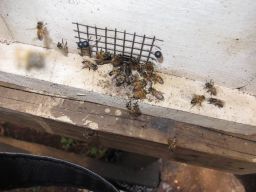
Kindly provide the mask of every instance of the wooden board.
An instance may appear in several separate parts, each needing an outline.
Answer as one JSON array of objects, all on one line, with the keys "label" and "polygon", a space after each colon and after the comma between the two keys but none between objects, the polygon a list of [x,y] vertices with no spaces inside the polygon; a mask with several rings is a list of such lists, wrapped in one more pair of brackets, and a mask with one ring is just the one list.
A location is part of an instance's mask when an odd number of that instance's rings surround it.
[{"label": "wooden board", "polygon": [[[0,43],[0,82],[15,84],[15,86],[24,86],[26,90],[38,93],[44,93],[61,97],[72,98],[83,101],[91,102],[124,109],[128,99],[128,87],[116,87],[112,78],[108,74],[112,69],[112,65],[108,64],[99,66],[97,71],[82,68],[82,58],[77,54],[71,54],[67,57],[63,56],[59,51],[52,49],[45,49],[18,43],[13,43],[6,45]],[[202,107],[191,107],[191,100],[194,94],[204,95],[207,99],[211,95],[204,90],[205,83],[171,75],[160,73],[164,81],[164,84],[154,84],[155,88],[163,93],[165,99],[160,101],[148,94],[146,99],[139,101],[140,109],[144,114],[171,119],[214,129],[228,132],[254,136],[256,141],[256,97],[235,89],[224,87],[216,83],[217,94],[217,98],[222,100],[226,103],[222,109],[203,101]],[[40,53],[45,60],[45,66],[40,69],[33,68],[30,70],[26,70],[26,55],[33,53]]]},{"label": "wooden board", "polygon": [[144,115],[137,118],[131,117],[127,111],[116,108],[69,98],[62,98],[59,96],[52,96],[42,93],[32,93],[25,88],[2,84],[0,87],[0,120],[14,122],[53,134],[66,136],[80,140],[89,142],[96,141],[106,146],[150,156],[173,160],[214,168],[239,174],[256,173],[256,144],[253,138],[238,134],[232,134],[225,132],[180,122],[169,119]]}]

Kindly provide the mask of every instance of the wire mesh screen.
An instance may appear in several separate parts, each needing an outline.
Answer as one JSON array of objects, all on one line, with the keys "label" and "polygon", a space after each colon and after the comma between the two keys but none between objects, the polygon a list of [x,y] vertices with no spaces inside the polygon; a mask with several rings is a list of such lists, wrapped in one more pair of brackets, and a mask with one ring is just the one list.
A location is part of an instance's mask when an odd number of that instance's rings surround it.
[{"label": "wire mesh screen", "polygon": [[127,57],[133,57],[137,58],[139,62],[149,61],[150,59],[155,60],[153,50],[154,48],[161,49],[157,46],[157,42],[163,41],[154,37],[149,37],[145,35],[139,35],[135,33],[128,33],[125,31],[119,31],[116,29],[100,28],[95,26],[91,26],[77,23],[72,23],[76,26],[74,30],[76,33],[75,38],[79,41],[76,43],[83,41],[87,41],[91,45],[95,45],[91,47],[90,56],[94,56],[96,52],[101,51],[110,52],[115,55],[120,54]]}]

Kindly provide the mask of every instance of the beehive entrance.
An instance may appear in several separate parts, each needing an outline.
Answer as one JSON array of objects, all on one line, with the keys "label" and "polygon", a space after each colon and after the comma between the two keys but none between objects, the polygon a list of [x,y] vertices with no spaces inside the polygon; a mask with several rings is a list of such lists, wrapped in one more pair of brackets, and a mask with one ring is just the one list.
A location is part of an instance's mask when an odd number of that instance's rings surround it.
[{"label": "beehive entrance", "polygon": [[77,43],[84,41],[88,41],[89,45],[94,44],[94,45],[91,49],[90,56],[94,55],[98,51],[102,50],[106,52],[111,52],[115,55],[120,54],[124,56],[128,59],[129,57],[138,59],[139,63],[143,62],[147,62],[151,59],[152,60],[156,60],[153,51],[155,49],[160,50],[160,48],[157,44],[158,42],[162,42],[162,40],[158,39],[154,36],[155,37],[149,37],[145,35],[139,35],[135,33],[128,33],[125,31],[120,31],[116,29],[100,28],[95,26],[91,26],[77,23],[72,23],[76,26],[74,30],[77,34],[76,33],[75,37],[78,41]]}]

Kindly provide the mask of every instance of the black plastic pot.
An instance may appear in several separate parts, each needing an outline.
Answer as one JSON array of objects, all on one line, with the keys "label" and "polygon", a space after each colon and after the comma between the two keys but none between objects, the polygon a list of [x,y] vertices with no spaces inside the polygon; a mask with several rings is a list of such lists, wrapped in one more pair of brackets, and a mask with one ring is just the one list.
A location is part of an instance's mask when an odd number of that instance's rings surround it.
[{"label": "black plastic pot", "polygon": [[58,159],[47,157],[37,156],[25,154],[9,153],[0,153],[0,190],[4,190],[11,189],[27,187],[44,186],[69,186],[86,189],[96,192],[119,192],[116,188],[102,177],[87,169],[72,163]]}]

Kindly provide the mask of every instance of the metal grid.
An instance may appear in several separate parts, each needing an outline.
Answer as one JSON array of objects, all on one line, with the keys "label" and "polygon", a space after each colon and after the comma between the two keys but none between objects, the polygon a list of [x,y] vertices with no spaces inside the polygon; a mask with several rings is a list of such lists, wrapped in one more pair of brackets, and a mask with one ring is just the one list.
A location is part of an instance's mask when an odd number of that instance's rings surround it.
[{"label": "metal grid", "polygon": [[155,44],[158,42],[163,42],[155,37],[149,37],[145,35],[138,35],[135,33],[128,33],[125,31],[119,31],[116,29],[100,28],[95,26],[91,26],[77,23],[73,23],[75,26],[74,32],[76,32],[75,38],[80,42],[83,41],[88,41],[90,45],[94,44],[90,52],[90,56],[101,50],[112,53],[115,55],[120,54],[124,56],[132,58],[133,57],[137,58],[139,62],[149,61],[149,59],[155,60],[154,54],[152,51],[154,47],[160,50],[160,47]]}]

